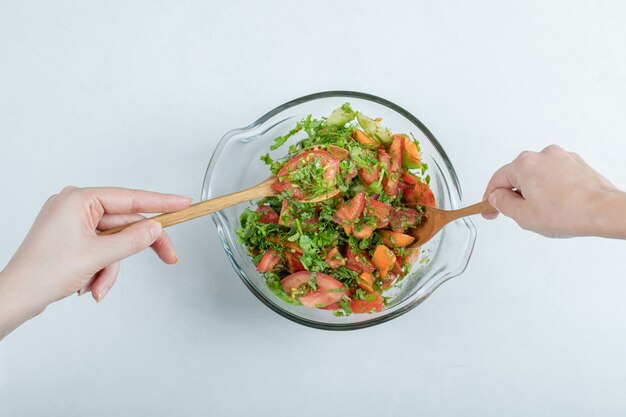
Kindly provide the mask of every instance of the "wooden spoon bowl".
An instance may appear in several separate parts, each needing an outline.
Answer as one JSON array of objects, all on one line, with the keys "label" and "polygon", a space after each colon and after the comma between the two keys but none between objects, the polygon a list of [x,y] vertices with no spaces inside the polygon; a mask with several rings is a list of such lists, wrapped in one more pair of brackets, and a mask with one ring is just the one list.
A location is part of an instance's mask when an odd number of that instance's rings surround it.
[{"label": "wooden spoon bowl", "polygon": [[[273,176],[258,184],[240,191],[194,204],[185,209],[175,212],[161,214],[150,218],[150,220],[158,221],[164,228],[203,216],[232,206],[247,201],[276,195],[277,193],[272,186],[279,179]],[[300,150],[299,152],[317,149],[324,149],[340,161],[345,159],[349,156],[349,152],[345,149],[334,145],[321,145]],[[300,199],[301,202],[314,203],[323,201],[332,198],[341,192],[338,188],[316,197]],[[117,233],[133,223],[127,224],[99,232],[99,235],[108,235]]]},{"label": "wooden spoon bowl", "polygon": [[497,211],[487,201],[483,201],[457,210],[443,210],[428,206],[424,206],[424,213],[420,223],[417,227],[411,229],[410,233],[416,240],[408,247],[410,248],[419,247],[427,242],[439,232],[444,226],[453,221],[463,217],[478,214],[480,214]]}]

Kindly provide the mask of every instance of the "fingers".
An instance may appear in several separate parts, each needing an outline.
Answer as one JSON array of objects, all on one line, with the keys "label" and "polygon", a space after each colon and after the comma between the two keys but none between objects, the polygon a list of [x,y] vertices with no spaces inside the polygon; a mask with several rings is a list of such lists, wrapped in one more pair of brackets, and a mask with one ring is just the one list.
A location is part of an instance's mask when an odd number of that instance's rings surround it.
[{"label": "fingers", "polygon": [[520,194],[509,189],[503,188],[498,188],[492,193],[488,197],[491,205],[501,213],[516,220],[518,222],[524,211],[524,206],[525,200]]},{"label": "fingers", "polygon": [[152,220],[145,220],[134,224],[116,234],[104,236],[94,236],[95,243],[94,245],[98,248],[96,261],[100,264],[102,268],[130,256],[140,252],[155,243],[162,234],[162,227],[160,223]]},{"label": "fingers", "polygon": [[512,189],[520,186],[517,180],[517,174],[515,168],[514,163],[510,163],[503,166],[494,173],[489,182],[486,188],[483,198],[487,199],[491,193],[495,190],[499,188]]},{"label": "fingers", "polygon": [[[151,247],[155,252],[159,258],[168,264],[174,264],[178,262],[178,258],[171,240],[169,236],[166,232],[162,232],[158,239],[153,243]],[[104,230],[123,225],[134,223],[145,219],[145,217],[138,214],[105,214],[98,225],[98,230]]]},{"label": "fingers", "polygon": [[91,290],[92,296],[96,302],[102,301],[117,280],[118,275],[121,263],[117,262],[109,266],[108,266],[101,270],[95,279],[91,284]]},{"label": "fingers", "polygon": [[83,188],[84,192],[90,194],[98,200],[107,213],[114,214],[137,213],[141,212],[146,213],[158,213],[171,212],[181,210],[187,207],[191,204],[191,198],[178,195],[167,194],[138,190],[110,187]]}]

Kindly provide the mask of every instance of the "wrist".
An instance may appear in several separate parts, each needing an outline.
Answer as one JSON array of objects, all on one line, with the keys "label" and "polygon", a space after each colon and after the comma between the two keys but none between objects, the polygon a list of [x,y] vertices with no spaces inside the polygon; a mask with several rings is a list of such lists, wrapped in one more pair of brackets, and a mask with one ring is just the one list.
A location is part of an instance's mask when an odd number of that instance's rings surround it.
[{"label": "wrist", "polygon": [[45,304],[37,302],[34,297],[29,296],[30,292],[26,287],[27,280],[14,273],[8,267],[4,270],[0,271],[0,340],[17,327],[41,313],[45,310],[46,306]]},{"label": "wrist", "polygon": [[626,239],[626,193],[618,190],[612,190],[604,193],[597,201],[590,219],[590,224],[593,230],[592,235],[609,238]]}]

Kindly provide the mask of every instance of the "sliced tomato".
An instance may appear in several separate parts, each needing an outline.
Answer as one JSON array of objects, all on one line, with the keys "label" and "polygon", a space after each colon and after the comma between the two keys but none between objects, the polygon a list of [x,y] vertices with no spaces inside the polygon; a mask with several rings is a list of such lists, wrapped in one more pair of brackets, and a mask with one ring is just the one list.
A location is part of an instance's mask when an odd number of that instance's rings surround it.
[{"label": "sliced tomato", "polygon": [[431,189],[428,184],[421,182],[415,185],[415,190],[417,191],[420,204],[425,206],[436,207],[436,201],[433,193]]},{"label": "sliced tomato", "polygon": [[337,310],[342,308],[338,302],[337,303],[331,304],[324,307],[322,307],[322,309],[327,310]]},{"label": "sliced tomato", "polygon": [[345,296],[349,295],[347,288],[339,281],[328,275],[319,272],[315,273],[317,289],[316,291],[312,291],[299,298],[299,301],[306,307],[315,307],[322,308],[339,302]]},{"label": "sliced tomato", "polygon": [[417,205],[436,207],[436,203],[434,195],[432,191],[428,185],[419,181],[413,188],[404,191],[403,197],[403,201],[408,204],[419,204]]},{"label": "sliced tomato", "polygon": [[311,278],[311,273],[307,271],[302,271],[300,272],[292,273],[286,277],[281,280],[281,285],[284,291],[289,295],[296,289],[302,285],[308,282]]},{"label": "sliced tomato", "polygon": [[359,273],[364,272],[374,272],[375,268],[372,263],[370,258],[366,255],[362,253],[358,253],[353,250],[349,244],[346,252],[346,256],[347,260],[346,263],[347,268]]},{"label": "sliced tomato", "polygon": [[358,192],[352,199],[341,204],[334,215],[333,220],[337,223],[343,226],[348,235],[348,230],[352,231],[352,226],[357,220],[364,208],[365,204],[365,196],[364,192]]},{"label": "sliced tomato", "polygon": [[280,257],[278,253],[272,249],[268,249],[263,256],[260,261],[256,268],[258,272],[262,273],[271,272],[280,260]]},{"label": "sliced tomato", "polygon": [[379,179],[380,172],[380,168],[377,166],[373,166],[371,167],[358,169],[358,175],[361,180],[365,185],[369,185],[375,182]]},{"label": "sliced tomato", "polygon": [[382,150],[378,150],[378,159],[385,167],[387,172],[391,171],[390,170],[391,164],[391,160],[389,154],[385,151],[381,149]]},{"label": "sliced tomato", "polygon": [[325,167],[324,179],[331,181],[334,180],[339,170],[339,162],[333,155],[326,151],[318,149],[314,149],[295,156],[285,163],[281,169],[277,172],[277,177],[282,180],[298,168],[300,164],[307,164],[319,158],[321,166]]},{"label": "sliced tomato", "polygon": [[353,236],[360,240],[367,239],[372,236],[373,233],[375,229],[375,227],[370,226],[366,224],[360,223],[358,223],[353,226],[352,233]]},{"label": "sliced tomato", "polygon": [[332,248],[328,253],[325,260],[330,266],[331,269],[336,269],[340,267],[341,266],[345,265],[346,261],[341,255],[341,254],[337,248]]},{"label": "sliced tomato", "polygon": [[419,182],[418,178],[413,175],[410,173],[405,171],[402,175],[402,180],[407,184],[414,185],[418,183]]},{"label": "sliced tomato", "polygon": [[272,223],[278,223],[279,216],[273,208],[268,205],[262,205],[257,208],[257,212],[262,213],[258,222],[267,224]]},{"label": "sliced tomato", "polygon": [[389,148],[389,154],[391,162],[390,169],[393,172],[399,172],[402,166],[402,154],[403,140],[404,138],[400,135],[394,135],[393,140]]},{"label": "sliced tomato", "polygon": [[289,253],[289,252],[285,254],[286,259],[287,267],[290,273],[293,273],[306,270],[305,269],[305,268],[301,262],[301,260],[302,254],[296,253]]},{"label": "sliced tomato", "polygon": [[420,215],[415,209],[407,208],[399,208],[395,207],[390,211],[389,218],[389,224],[391,228],[394,232],[398,232],[403,233],[407,229],[415,226],[419,223]]},{"label": "sliced tomato", "polygon": [[275,181],[272,185],[272,188],[279,194],[286,190],[290,191],[293,197],[297,199],[303,198],[304,194],[301,189],[290,182]]},{"label": "sliced tomato", "polygon": [[386,180],[384,181],[383,188],[386,194],[393,196],[397,195],[400,176],[400,172],[402,163],[402,144],[403,140],[401,136],[395,135],[389,149],[389,155],[390,161],[388,174]]},{"label": "sliced tomato", "polygon": [[323,178],[330,184],[334,184],[336,177],[339,172],[339,160],[327,151],[316,149],[298,154],[285,163],[282,168],[278,171],[277,176],[278,180],[272,184],[272,188],[279,193],[286,190],[291,191],[294,198],[303,198],[304,196],[301,189],[295,184],[288,179],[290,173],[296,170],[301,165],[307,164],[319,159],[321,166],[325,168]]},{"label": "sliced tomato", "polygon": [[289,227],[292,225],[294,219],[294,215],[293,210],[285,198],[284,200],[283,198],[281,210],[278,222],[278,224],[283,225]]},{"label": "sliced tomato", "polygon": [[366,211],[368,215],[373,215],[377,217],[378,221],[376,228],[382,228],[387,226],[389,222],[389,214],[391,209],[390,205],[380,202],[374,199],[373,199],[368,203],[368,207],[366,207]]},{"label": "sliced tomato", "polygon": [[350,307],[353,313],[363,313],[378,312],[382,311],[384,307],[384,303],[383,299],[381,295],[377,293],[372,293],[367,295],[373,299],[371,300],[362,300],[352,299],[351,302]]}]

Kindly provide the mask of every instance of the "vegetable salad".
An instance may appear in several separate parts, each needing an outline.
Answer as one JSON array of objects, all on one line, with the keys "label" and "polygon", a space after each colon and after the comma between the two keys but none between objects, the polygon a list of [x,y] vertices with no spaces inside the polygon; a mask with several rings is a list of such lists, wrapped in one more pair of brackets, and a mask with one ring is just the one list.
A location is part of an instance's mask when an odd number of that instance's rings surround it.
[{"label": "vegetable salad", "polygon": [[[287,135],[276,138],[270,149],[278,149],[291,137],[304,130],[306,137],[290,147],[287,158],[275,161],[267,154],[260,158],[277,178],[273,187],[278,194],[258,200],[256,209],[245,209],[240,218],[241,226],[237,231],[240,241],[245,244],[259,272],[264,274],[269,288],[285,301],[307,307],[333,310],[336,315],[382,311],[386,303],[385,290],[403,278],[418,259],[420,248],[410,246],[415,239],[411,230],[421,222],[424,206],[435,206],[435,198],[430,188],[426,165],[421,160],[418,140],[406,134],[392,134],[380,121],[353,110],[347,102],[326,118],[315,119],[310,115],[299,122]],[[334,191],[340,192],[333,197],[316,203],[302,201]],[[345,157],[340,158],[329,151],[332,146],[344,149]]]}]

